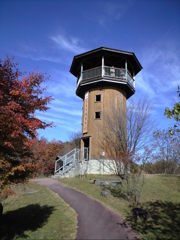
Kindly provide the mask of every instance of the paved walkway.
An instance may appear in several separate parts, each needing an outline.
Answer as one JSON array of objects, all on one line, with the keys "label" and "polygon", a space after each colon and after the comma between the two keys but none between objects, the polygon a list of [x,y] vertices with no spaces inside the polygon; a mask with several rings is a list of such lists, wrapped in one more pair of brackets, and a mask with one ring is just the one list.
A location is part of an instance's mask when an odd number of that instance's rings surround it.
[{"label": "paved walkway", "polygon": [[78,226],[76,239],[80,240],[93,239],[103,239],[101,240],[108,239],[112,240],[115,239],[120,239],[124,240],[128,239],[132,240],[139,239],[137,234],[128,226],[124,222],[120,215],[117,214],[105,207],[100,203],[73,189],[66,187],[62,185],[56,180],[48,178],[38,179],[32,180],[37,183],[45,186],[49,188],[56,193],[75,210],[78,216]]}]

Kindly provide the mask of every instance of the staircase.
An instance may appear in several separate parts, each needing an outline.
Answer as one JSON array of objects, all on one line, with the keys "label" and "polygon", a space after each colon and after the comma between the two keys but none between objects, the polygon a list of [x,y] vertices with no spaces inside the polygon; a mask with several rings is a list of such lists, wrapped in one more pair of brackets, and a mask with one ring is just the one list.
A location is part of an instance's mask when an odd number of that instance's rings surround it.
[{"label": "staircase", "polygon": [[63,156],[58,156],[58,158],[55,163],[55,166],[54,177],[68,177],[72,176],[79,175],[80,170],[80,166],[83,162],[88,160],[88,148],[85,148],[82,150],[78,148],[75,148]]}]

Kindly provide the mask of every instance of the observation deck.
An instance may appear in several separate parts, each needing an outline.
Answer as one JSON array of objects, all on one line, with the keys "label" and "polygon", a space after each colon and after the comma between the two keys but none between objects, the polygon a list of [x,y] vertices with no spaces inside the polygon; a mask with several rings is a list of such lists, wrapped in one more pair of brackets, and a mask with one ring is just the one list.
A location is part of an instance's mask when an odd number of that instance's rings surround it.
[{"label": "observation deck", "polygon": [[77,86],[76,93],[79,97],[83,98],[86,91],[92,88],[97,87],[109,86],[118,88],[124,90],[127,98],[134,94],[135,90],[135,75],[143,68],[139,62],[134,53],[130,52],[107,48],[102,47],[85,53],[75,56],[72,63],[70,71],[73,75],[77,77]]},{"label": "observation deck", "polygon": [[104,78],[104,80],[109,79],[110,79],[113,81],[115,81],[124,84],[122,83],[128,84],[131,89],[132,87],[132,90],[135,90],[135,80],[131,75],[129,72],[122,68],[118,68],[106,66],[102,67],[100,66],[87,70],[83,71],[81,76],[77,79],[77,86],[78,88],[79,84],[85,84],[89,82],[92,82],[93,78],[95,80],[99,78]]}]

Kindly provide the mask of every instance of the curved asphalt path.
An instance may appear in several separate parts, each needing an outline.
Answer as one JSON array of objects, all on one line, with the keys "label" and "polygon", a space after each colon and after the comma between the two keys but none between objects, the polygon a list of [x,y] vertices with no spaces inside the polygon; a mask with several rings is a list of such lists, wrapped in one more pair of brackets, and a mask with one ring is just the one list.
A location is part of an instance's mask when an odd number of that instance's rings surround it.
[{"label": "curved asphalt path", "polygon": [[116,239],[125,240],[127,239],[132,240],[139,239],[138,235],[124,222],[121,216],[113,212],[107,208],[97,201],[92,199],[88,197],[84,194],[80,192],[62,185],[56,180],[48,178],[41,179],[37,179],[33,180],[33,181],[41,185],[45,186],[49,188],[56,193],[75,210],[78,216],[78,226],[76,239],[80,240],[93,239],[95,240],[100,239],[104,240],[105,239],[109,239],[111,240]]}]

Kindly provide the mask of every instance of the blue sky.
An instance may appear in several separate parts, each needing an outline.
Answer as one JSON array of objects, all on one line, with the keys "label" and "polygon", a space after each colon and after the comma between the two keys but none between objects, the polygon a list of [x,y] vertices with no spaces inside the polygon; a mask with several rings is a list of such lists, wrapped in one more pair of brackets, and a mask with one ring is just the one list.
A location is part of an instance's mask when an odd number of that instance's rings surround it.
[{"label": "blue sky", "polygon": [[16,0],[12,1],[8,0],[0,0],[0,58],[7,56],[13,56],[23,72],[40,71],[50,76],[47,84],[47,94],[52,96],[54,99],[49,106],[50,108],[46,113],[36,113],[42,120],[54,122],[54,127],[39,132],[40,136],[44,136],[49,140],[55,139],[64,141],[68,139],[72,132],[76,132],[81,130],[81,123],[82,101],[75,95],[76,79],[69,72],[70,66],[74,55],[102,46],[135,52],[144,69],[136,76],[136,94],[130,99],[135,100],[141,98],[147,99],[152,106],[152,118],[155,119],[157,128],[166,128],[173,123],[164,117],[164,110],[165,106],[172,107],[174,102],[177,101],[176,92],[178,83],[180,86],[180,1],[170,0],[154,0],[148,1],[142,0],[110,1],[90,0],[92,1],[68,0]]}]

